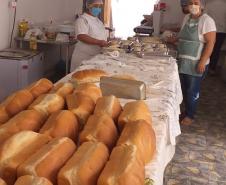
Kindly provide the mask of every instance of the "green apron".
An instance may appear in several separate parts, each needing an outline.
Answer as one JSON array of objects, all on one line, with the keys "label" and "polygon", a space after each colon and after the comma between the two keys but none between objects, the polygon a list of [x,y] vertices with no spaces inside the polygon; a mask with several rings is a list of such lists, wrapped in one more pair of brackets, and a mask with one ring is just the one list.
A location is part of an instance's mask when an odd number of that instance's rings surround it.
[{"label": "green apron", "polygon": [[199,36],[198,29],[199,19],[193,19],[189,18],[189,19],[179,34],[179,40],[178,47],[179,59],[178,63],[179,69],[179,73],[186,74],[194,76],[202,76],[202,74],[198,73],[197,70],[197,66],[201,57],[202,52],[204,47],[204,43],[199,40]]}]

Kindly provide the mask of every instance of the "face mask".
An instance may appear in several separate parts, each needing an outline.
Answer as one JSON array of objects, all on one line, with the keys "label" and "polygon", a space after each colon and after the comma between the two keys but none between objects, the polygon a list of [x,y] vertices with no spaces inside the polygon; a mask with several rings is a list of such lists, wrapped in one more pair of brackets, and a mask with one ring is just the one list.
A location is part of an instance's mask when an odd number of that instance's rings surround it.
[{"label": "face mask", "polygon": [[93,7],[91,10],[91,14],[96,17],[98,17],[102,10],[101,8]]},{"label": "face mask", "polygon": [[200,6],[198,5],[189,5],[189,12],[193,15],[197,15],[200,11]]}]

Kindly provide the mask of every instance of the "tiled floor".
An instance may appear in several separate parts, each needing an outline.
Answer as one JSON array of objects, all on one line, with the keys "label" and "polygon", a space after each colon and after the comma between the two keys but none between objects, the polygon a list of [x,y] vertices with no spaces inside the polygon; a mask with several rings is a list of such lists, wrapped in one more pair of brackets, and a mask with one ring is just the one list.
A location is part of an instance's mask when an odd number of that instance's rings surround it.
[{"label": "tiled floor", "polygon": [[176,150],[176,153],[172,161],[168,166],[165,172],[165,185],[226,185],[226,83],[222,81],[217,77],[208,76],[202,84],[202,89],[195,123],[188,127],[182,126],[182,135],[178,139]]}]

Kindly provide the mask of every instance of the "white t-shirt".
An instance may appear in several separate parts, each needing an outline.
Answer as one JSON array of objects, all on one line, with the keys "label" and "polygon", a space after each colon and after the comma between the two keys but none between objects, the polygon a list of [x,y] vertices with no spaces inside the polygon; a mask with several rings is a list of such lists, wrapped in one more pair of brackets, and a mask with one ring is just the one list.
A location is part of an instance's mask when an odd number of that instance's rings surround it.
[{"label": "white t-shirt", "polygon": [[[84,13],[76,20],[75,25],[75,31],[76,35],[83,34],[89,35],[91,37],[100,40],[107,40],[107,32],[105,29],[104,25],[99,19],[99,18],[92,16],[86,13]],[[86,53],[91,53],[89,54],[95,53],[100,51],[100,47],[99,46],[87,44],[80,41],[76,44],[77,49],[84,50],[85,50]]]},{"label": "white t-shirt", "polygon": [[[200,41],[204,42],[205,44],[204,34],[207,34],[205,33],[216,31],[216,27],[215,22],[211,17],[206,14],[203,14],[200,18],[198,28],[199,37]],[[186,15],[184,19],[182,24],[182,28],[181,28],[182,30],[184,26],[187,22],[190,17],[190,14],[189,14],[187,15]]]},{"label": "white t-shirt", "polygon": [[206,2],[206,11],[214,20],[216,24],[217,30],[217,32],[226,33],[226,0],[209,0],[207,1]]},{"label": "white t-shirt", "polygon": [[[93,38],[100,40],[104,40],[107,41],[108,32],[106,31],[103,23],[96,17],[90,15],[86,13],[84,13],[76,20],[75,25],[75,30],[76,36],[80,34],[84,34],[88,35]],[[78,67],[84,60],[88,60],[101,52],[101,47],[96,45],[87,44],[83,42],[79,41],[78,42],[75,46],[71,61],[71,71],[72,71]]]},{"label": "white t-shirt", "polygon": [[[211,32],[216,31],[216,26],[214,21],[211,17],[206,14],[203,14],[200,18],[198,26],[199,40],[204,43],[206,42],[204,38],[204,34]],[[185,24],[186,24],[190,17],[190,14],[186,15],[183,21],[183,23],[181,28],[182,30]],[[209,58],[207,62],[206,64],[209,64]]]}]

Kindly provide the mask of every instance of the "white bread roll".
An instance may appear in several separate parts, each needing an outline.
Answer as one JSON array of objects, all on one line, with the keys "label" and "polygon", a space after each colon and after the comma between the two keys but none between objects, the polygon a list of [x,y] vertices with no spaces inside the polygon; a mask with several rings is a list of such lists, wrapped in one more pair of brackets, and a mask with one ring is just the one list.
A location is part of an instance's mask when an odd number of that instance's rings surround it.
[{"label": "white bread roll", "polygon": [[63,109],[65,103],[64,98],[56,94],[44,94],[40,96],[29,106],[29,109],[33,109],[41,112],[46,114],[47,115],[51,114],[55,112]]},{"label": "white bread roll", "polygon": [[15,115],[23,110],[24,110],[32,103],[34,99],[32,94],[27,90],[21,90],[15,93],[11,96],[10,96],[8,101],[6,105],[5,104],[5,108],[7,112],[10,116],[14,116]]},{"label": "white bread roll", "polygon": [[125,124],[135,121],[140,120],[144,120],[149,123],[152,124],[151,113],[148,107],[145,103],[144,101],[140,100],[139,101],[135,101],[127,103],[123,108],[123,110],[119,117],[118,121],[118,125],[120,129],[121,130],[122,130]]},{"label": "white bread roll", "polygon": [[144,185],[145,175],[144,164],[142,160],[137,157],[136,152],[137,149],[136,146],[130,145],[129,146],[125,145],[121,145],[114,148],[110,156],[109,160],[105,166],[98,180],[98,181],[97,185]]},{"label": "white bread roll", "polygon": [[65,97],[65,96],[72,93],[74,89],[74,88],[73,84],[68,82],[65,83],[61,82],[63,83],[59,83],[55,86],[53,88],[50,92],[51,93],[55,93],[63,97],[64,99]]},{"label": "white bread roll", "polygon": [[0,178],[0,185],[7,185],[4,180]]},{"label": "white bread roll", "polygon": [[82,144],[74,154],[72,157],[60,171],[58,175],[58,185],[96,185],[97,181],[98,178],[104,166],[108,159],[109,155],[107,147],[102,143],[94,142],[87,142]]},{"label": "white bread roll", "polygon": [[107,76],[107,73],[105,71],[96,69],[86,69],[88,70],[84,70],[75,72],[72,76],[72,80],[76,82],[77,84],[86,83],[91,83],[100,82],[100,77],[105,76]]},{"label": "white bread roll", "polygon": [[43,177],[39,177],[27,175],[25,176],[23,176],[17,179],[16,183],[13,185],[53,185],[49,180]]},{"label": "white bread roll", "polygon": [[122,108],[118,99],[118,98],[112,95],[110,96],[105,96],[98,99],[96,105],[94,112],[96,114],[101,113],[105,113],[112,117],[113,120],[116,121],[117,121],[118,117],[120,114],[122,110]]},{"label": "white bread roll", "polygon": [[63,167],[67,160],[71,157],[74,152],[76,148],[76,146],[72,140],[68,138],[64,137],[65,138],[56,138],[51,141],[26,160],[25,162],[21,164],[17,170],[17,173],[18,177],[26,175],[32,175],[42,177],[44,177],[51,181],[55,185],[57,180],[57,175],[60,169]]},{"label": "white bread roll", "polygon": [[36,98],[43,94],[45,94],[49,92],[53,86],[53,83],[47,79],[45,78],[43,78],[33,83],[25,89],[28,89],[30,91],[34,98]]},{"label": "white bread roll", "polygon": [[28,130],[35,131],[35,132],[39,130],[43,124],[46,119],[46,116],[43,114],[35,110],[26,110],[21,112],[12,118],[7,122],[4,124],[0,126],[0,145],[7,139],[11,136],[21,131]]},{"label": "white bread roll", "polygon": [[14,135],[5,141],[0,148],[0,177],[3,178],[8,185],[12,185],[15,183],[17,176],[17,167],[22,163],[29,157],[45,144],[50,141],[50,137],[30,131],[23,131]]},{"label": "white bread roll", "polygon": [[79,129],[79,125],[78,124],[77,119],[73,113],[67,110],[61,110],[63,111],[58,111],[52,114],[48,119],[44,125],[39,132],[42,134],[48,135],[49,136],[53,138],[60,137],[68,137],[74,141],[78,140],[77,139]]},{"label": "white bread roll", "polygon": [[98,98],[102,97],[102,94],[101,89],[94,84],[92,83],[87,83],[78,85],[77,86],[74,91],[74,93],[82,92],[84,94],[91,97],[95,103],[96,103],[96,102]]},{"label": "white bread roll", "polygon": [[93,112],[95,107],[95,103],[94,102],[90,96],[88,96],[80,92],[77,92],[79,93],[68,95],[67,94],[66,99],[68,110],[69,110],[75,114],[78,119],[80,125],[80,129],[86,123],[88,118]]},{"label": "white bread roll", "polygon": [[145,121],[144,120],[134,121],[136,122],[127,123],[125,126],[117,143],[117,146],[122,145],[135,145],[137,148],[138,155],[140,155],[140,158],[143,159],[145,164],[149,163],[153,158],[154,154],[156,150],[156,140],[155,133],[151,125]]},{"label": "white bread roll", "polygon": [[107,114],[95,114],[91,116],[90,116],[83,130],[80,134],[80,143],[83,143],[89,141],[96,141],[104,143],[109,149],[112,149],[114,146],[117,140],[118,136],[117,129],[114,122],[111,117]]}]

